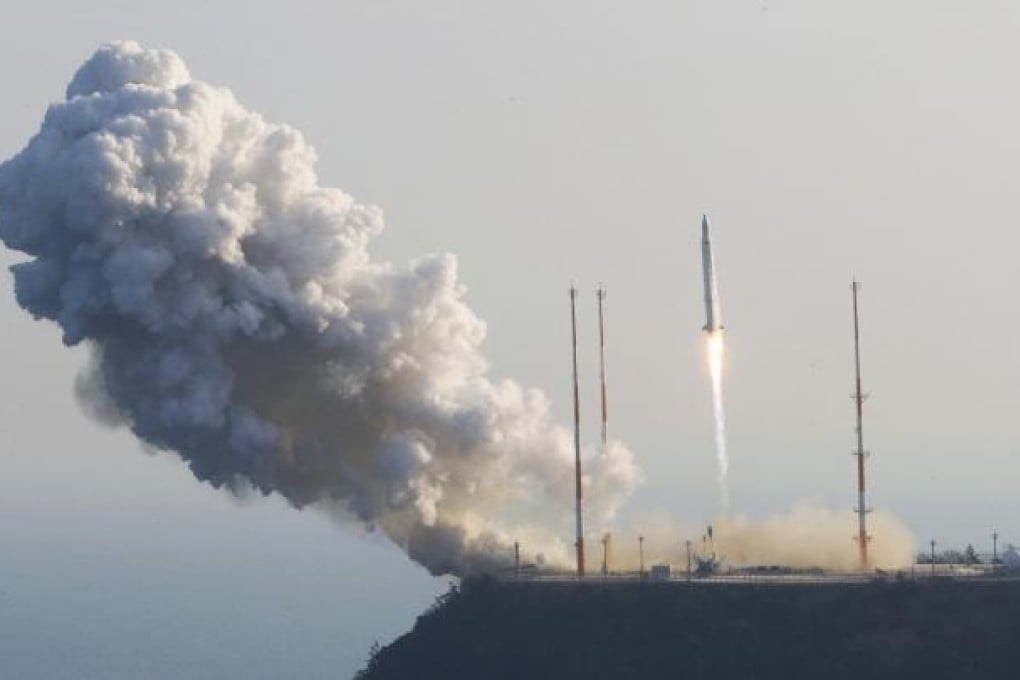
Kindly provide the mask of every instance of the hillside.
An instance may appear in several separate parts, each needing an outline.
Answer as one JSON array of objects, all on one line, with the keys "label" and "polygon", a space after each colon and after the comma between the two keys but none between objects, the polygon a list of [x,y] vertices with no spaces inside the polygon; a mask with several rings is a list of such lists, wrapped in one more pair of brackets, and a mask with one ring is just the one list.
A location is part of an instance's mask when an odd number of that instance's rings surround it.
[{"label": "hillside", "polygon": [[576,585],[571,583],[482,581],[468,582],[442,599],[418,620],[412,631],[377,652],[359,677],[369,680],[445,678],[826,678],[1012,678],[1020,664],[1020,585],[1017,581],[828,583],[805,585],[727,585],[642,582]]}]

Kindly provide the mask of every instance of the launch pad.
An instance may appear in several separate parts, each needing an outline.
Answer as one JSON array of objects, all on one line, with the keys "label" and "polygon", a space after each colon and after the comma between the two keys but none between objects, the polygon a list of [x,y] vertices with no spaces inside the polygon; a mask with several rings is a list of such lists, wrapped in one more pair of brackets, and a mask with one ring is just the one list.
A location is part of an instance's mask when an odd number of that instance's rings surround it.
[{"label": "launch pad", "polygon": [[663,565],[654,565],[650,571],[643,573],[639,571],[619,571],[596,577],[579,578],[571,572],[541,572],[525,570],[518,574],[503,574],[497,580],[508,583],[555,584],[573,584],[580,587],[601,585],[609,587],[642,584],[653,586],[697,586],[800,585],[908,583],[926,584],[957,583],[1020,582],[1020,571],[1012,570],[1005,571],[993,565],[963,565],[941,564],[932,569],[931,565],[917,564],[908,569],[863,571],[833,571],[816,568],[794,568],[775,565],[733,568],[707,574],[680,570],[655,570]]}]

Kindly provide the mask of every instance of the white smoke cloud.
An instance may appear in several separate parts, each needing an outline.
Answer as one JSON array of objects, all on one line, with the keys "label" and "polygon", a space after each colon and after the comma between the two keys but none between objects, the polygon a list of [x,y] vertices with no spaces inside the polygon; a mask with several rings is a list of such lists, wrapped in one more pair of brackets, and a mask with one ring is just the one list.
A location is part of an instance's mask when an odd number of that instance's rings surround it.
[{"label": "white smoke cloud", "polygon": [[[21,152],[0,166],[0,239],[32,258],[13,267],[18,301],[30,314],[59,323],[66,345],[89,344],[95,359],[76,387],[88,409],[106,423],[124,423],[149,445],[178,452],[199,480],[230,488],[281,494],[297,507],[312,505],[382,530],[432,572],[464,574],[509,563],[514,537],[554,564],[569,560],[573,461],[569,432],[551,421],[547,397],[510,380],[493,381],[480,349],[486,327],[465,303],[453,255],[429,255],[402,266],[371,260],[367,247],[383,227],[381,212],[317,182],[314,152],[296,129],[268,122],[239,104],[230,91],[194,80],[177,54],[124,42],[102,47],[74,74],[65,101],[50,105],[39,131]],[[598,500],[587,509],[594,525],[606,524],[640,476],[628,449],[615,441],[602,459],[589,450],[586,483]]]}]

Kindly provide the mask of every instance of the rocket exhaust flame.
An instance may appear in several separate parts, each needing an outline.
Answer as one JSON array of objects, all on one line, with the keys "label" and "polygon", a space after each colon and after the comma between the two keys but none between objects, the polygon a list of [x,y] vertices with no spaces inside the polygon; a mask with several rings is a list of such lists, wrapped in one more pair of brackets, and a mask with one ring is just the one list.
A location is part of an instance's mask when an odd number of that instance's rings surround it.
[{"label": "rocket exhaust flame", "polygon": [[724,335],[720,330],[708,336],[707,341],[709,365],[712,387],[713,410],[715,429],[715,441],[718,471],[718,480],[720,504],[720,514],[725,517],[729,510],[728,472],[729,466],[726,443],[725,418],[723,401],[722,376],[725,350]]},{"label": "rocket exhaust flame", "polygon": [[[513,567],[515,538],[551,566],[570,564],[573,515],[564,501],[575,492],[575,452],[570,431],[552,420],[548,397],[511,380],[493,380],[482,347],[486,327],[466,303],[454,255],[427,255],[403,265],[373,261],[368,248],[383,227],[381,212],[317,181],[314,151],[294,128],[275,124],[244,108],[229,90],[194,80],[177,54],[124,42],[101,47],[75,74],[63,100],[50,106],[39,130],[19,154],[0,165],[0,240],[30,257],[13,268],[18,303],[34,316],[59,323],[66,345],[85,343],[92,349],[93,363],[80,383],[79,396],[108,421],[128,427],[150,446],[177,452],[198,479],[219,488],[278,493],[297,508],[312,507],[383,533],[431,572],[461,574]],[[628,449],[613,440],[601,457],[594,445],[583,450],[590,521],[605,524],[634,486],[639,474]]]}]

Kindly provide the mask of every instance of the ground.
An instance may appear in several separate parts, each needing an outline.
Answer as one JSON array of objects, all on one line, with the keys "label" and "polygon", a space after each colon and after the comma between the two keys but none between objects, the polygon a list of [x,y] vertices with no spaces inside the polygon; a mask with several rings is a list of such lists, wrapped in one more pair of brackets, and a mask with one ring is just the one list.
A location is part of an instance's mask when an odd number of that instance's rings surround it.
[{"label": "ground", "polygon": [[1020,665],[1020,582],[1009,580],[956,581],[945,579],[918,581],[891,578],[862,582],[724,584],[638,581],[611,583],[473,580],[450,592],[419,618],[412,631],[377,651],[359,677],[372,680],[398,678],[784,678],[1009,678]]}]

